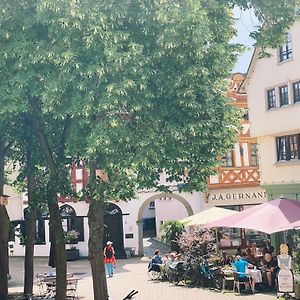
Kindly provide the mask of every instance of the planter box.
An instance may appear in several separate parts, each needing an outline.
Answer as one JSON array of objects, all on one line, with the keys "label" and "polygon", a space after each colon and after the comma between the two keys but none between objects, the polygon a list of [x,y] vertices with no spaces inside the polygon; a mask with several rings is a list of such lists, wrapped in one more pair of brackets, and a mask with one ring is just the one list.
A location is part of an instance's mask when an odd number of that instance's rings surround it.
[{"label": "planter box", "polygon": [[78,259],[79,257],[79,249],[66,249],[66,253],[67,261],[73,261]]}]

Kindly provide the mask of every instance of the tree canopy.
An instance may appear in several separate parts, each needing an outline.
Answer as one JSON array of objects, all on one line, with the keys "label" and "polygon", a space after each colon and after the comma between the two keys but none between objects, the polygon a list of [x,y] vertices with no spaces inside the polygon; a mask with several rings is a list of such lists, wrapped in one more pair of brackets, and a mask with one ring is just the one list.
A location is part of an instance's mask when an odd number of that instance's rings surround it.
[{"label": "tree canopy", "polygon": [[[165,170],[169,182],[185,180],[181,188],[188,191],[205,189],[206,178],[213,173],[218,162],[216,158],[230,150],[240,129],[239,111],[228,104],[226,97],[227,82],[241,47],[231,42],[236,33],[232,9],[236,4],[244,9],[253,8],[261,24],[252,34],[261,48],[276,47],[282,40],[285,32],[295,19],[295,10],[298,0],[259,1],[255,0],[110,0],[102,1],[76,0],[0,0],[1,13],[0,18],[0,117],[25,115],[29,117],[32,128],[46,161],[47,169],[51,174],[47,189],[51,190],[50,214],[55,220],[56,227],[55,232],[60,232],[56,244],[62,243],[62,231],[55,194],[65,188],[66,168],[72,160],[81,159],[92,163],[93,169],[99,168],[108,174],[108,182],[96,181],[96,189],[89,190],[91,197],[103,201],[132,198],[138,188],[154,188],[166,190],[159,182],[160,171]],[[101,243],[96,242],[95,250],[99,256]],[[63,291],[56,299],[63,299]],[[89,240],[96,241],[94,234]],[[101,222],[94,228],[102,226]]]}]

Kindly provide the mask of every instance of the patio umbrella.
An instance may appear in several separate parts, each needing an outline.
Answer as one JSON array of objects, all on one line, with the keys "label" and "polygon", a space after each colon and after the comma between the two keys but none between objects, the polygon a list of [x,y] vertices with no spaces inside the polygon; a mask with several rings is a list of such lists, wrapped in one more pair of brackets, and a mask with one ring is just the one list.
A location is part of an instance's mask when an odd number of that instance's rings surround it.
[{"label": "patio umbrella", "polygon": [[213,207],[208,209],[207,209],[198,213],[183,219],[179,221],[187,226],[204,225],[223,218],[229,216],[239,213],[235,211],[218,207]]},{"label": "patio umbrella", "polygon": [[255,230],[267,233],[269,234],[281,231],[287,230],[286,228],[295,222],[300,221],[300,201],[295,200],[291,200],[283,198],[279,198],[262,204],[253,206],[253,207],[240,212],[239,213],[222,219],[211,223],[204,227],[219,227],[242,228]]},{"label": "patio umbrella", "polygon": [[295,222],[294,222],[286,226],[284,226],[283,225],[282,230],[286,231],[284,230],[298,229],[296,230],[300,229],[300,220]]}]

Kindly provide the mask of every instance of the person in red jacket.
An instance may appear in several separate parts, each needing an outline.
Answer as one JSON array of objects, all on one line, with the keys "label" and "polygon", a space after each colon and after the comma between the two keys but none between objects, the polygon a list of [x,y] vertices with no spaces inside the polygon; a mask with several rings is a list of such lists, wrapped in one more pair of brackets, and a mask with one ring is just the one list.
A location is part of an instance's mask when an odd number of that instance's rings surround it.
[{"label": "person in red jacket", "polygon": [[110,241],[109,240],[106,244],[106,246],[104,249],[104,261],[108,275],[109,278],[113,277],[113,269],[115,265],[116,260],[115,259],[115,252],[113,247],[112,246],[113,243]]}]

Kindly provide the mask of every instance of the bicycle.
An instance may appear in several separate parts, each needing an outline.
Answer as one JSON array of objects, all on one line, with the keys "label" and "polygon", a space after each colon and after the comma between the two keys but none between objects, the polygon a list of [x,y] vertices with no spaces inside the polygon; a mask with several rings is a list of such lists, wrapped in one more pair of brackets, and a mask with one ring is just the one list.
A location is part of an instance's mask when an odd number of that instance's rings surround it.
[{"label": "bicycle", "polygon": [[148,276],[151,280],[166,279],[167,279],[167,275],[165,271],[165,266],[160,264],[157,264],[149,263],[148,268],[148,273],[147,271]]},{"label": "bicycle", "polygon": [[221,290],[222,288],[222,279],[220,267],[215,267],[211,264],[209,264],[207,258],[204,257],[204,259],[201,265],[199,280],[199,284],[204,287],[217,288],[215,289]]},{"label": "bicycle", "polygon": [[198,285],[199,281],[199,267],[200,267],[197,259],[188,258],[186,265],[184,265],[184,262],[177,262],[173,267],[173,271],[171,274],[171,281],[176,285],[178,285],[180,281],[183,281],[185,285],[192,287]]}]

